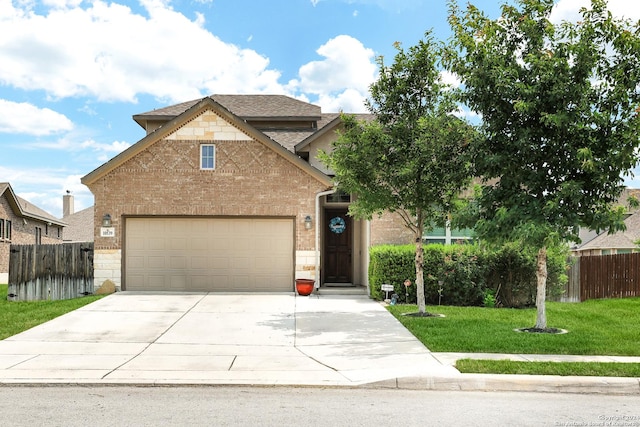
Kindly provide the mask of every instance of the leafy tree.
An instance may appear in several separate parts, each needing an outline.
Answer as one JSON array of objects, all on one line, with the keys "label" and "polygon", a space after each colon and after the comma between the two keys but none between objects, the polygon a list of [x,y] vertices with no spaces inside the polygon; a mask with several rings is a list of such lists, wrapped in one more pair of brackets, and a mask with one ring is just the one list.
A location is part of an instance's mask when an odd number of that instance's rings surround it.
[{"label": "leafy tree", "polygon": [[375,119],[368,121],[359,121],[353,116],[343,115],[344,129],[334,143],[330,154],[320,154],[323,161],[334,171],[337,188],[358,196],[350,206],[350,213],[357,218],[370,218],[385,211],[397,212],[413,234],[416,249],[415,258],[417,300],[419,313],[426,314],[423,273],[423,251],[422,238],[425,227],[432,223],[443,224],[447,213],[452,210],[457,195],[469,183],[469,168],[464,154],[474,134],[472,127],[450,113],[457,108],[453,90],[442,81],[439,65],[441,46],[434,41],[429,32],[424,39],[406,51],[396,44],[397,53],[392,66],[386,66],[382,57],[378,58],[380,73],[378,80],[371,85],[367,106]]},{"label": "leafy tree", "polygon": [[623,190],[623,177],[636,165],[639,137],[640,27],[628,21],[612,18],[603,0],[592,0],[591,7],[581,9],[581,22],[552,24],[549,20],[554,0],[515,0],[516,6],[503,4],[500,19],[490,19],[471,4],[463,11],[451,0],[449,21],[454,35],[445,62],[462,81],[463,99],[470,109],[481,115],[483,136],[474,147],[475,175],[484,178],[482,189],[475,203],[477,218],[476,231],[480,238],[493,242],[519,240],[537,251],[537,311],[536,328],[547,329],[545,305],[547,247],[551,242],[579,241],[578,228],[584,226],[598,230],[607,229],[611,232],[623,229],[624,209],[615,205]]}]

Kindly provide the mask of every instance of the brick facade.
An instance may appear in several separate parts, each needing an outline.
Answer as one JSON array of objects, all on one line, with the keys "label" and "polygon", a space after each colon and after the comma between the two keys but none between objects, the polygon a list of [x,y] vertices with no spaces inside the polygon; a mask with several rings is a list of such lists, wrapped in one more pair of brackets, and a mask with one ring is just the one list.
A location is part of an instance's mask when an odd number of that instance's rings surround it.
[{"label": "brick facade", "polygon": [[404,224],[400,216],[396,213],[390,213],[386,212],[380,217],[375,217],[371,222],[371,236],[370,245],[391,244],[396,244],[401,245],[414,243],[414,235]]},{"label": "brick facade", "polygon": [[[307,254],[315,249],[314,230],[304,229],[304,217],[315,213],[315,194],[326,189],[326,185],[287,159],[273,148],[248,136],[211,111],[206,111],[195,118],[88,185],[95,197],[95,266],[96,286],[108,278],[119,286],[121,281],[115,259],[120,259],[123,239],[122,218],[128,216],[240,216],[295,217],[295,248],[301,259],[296,261],[296,269],[308,274],[309,266],[304,260],[313,260]],[[200,147],[202,143],[215,144],[215,170],[200,170]],[[116,231],[115,238],[99,237],[102,215],[109,213]]]}]

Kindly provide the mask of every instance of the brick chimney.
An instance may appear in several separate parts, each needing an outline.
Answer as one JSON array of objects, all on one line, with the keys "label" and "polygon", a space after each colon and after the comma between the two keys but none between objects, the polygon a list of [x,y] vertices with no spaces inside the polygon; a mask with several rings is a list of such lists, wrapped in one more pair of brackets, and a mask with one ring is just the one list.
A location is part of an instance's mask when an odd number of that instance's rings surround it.
[{"label": "brick chimney", "polygon": [[66,192],[67,194],[63,195],[63,218],[64,218],[70,215],[74,214],[74,197],[68,189]]}]

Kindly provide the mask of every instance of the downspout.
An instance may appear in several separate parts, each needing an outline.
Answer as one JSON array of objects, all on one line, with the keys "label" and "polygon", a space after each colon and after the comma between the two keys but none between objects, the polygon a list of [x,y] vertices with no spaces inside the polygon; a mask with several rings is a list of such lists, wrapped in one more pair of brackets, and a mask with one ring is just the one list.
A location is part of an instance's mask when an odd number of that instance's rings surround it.
[{"label": "downspout", "polygon": [[364,254],[364,260],[365,268],[363,273],[362,271],[363,277],[363,281],[367,291],[367,295],[372,295],[369,288],[368,271],[370,263],[370,256],[369,256],[371,241],[371,221],[366,219],[365,224],[365,231]]},{"label": "downspout", "polygon": [[315,235],[315,274],[316,272],[315,290],[319,289],[320,285],[320,227],[319,223],[320,213],[320,198],[327,195],[335,193],[337,191],[334,189],[320,192],[316,194],[315,205],[315,216],[316,220]]}]

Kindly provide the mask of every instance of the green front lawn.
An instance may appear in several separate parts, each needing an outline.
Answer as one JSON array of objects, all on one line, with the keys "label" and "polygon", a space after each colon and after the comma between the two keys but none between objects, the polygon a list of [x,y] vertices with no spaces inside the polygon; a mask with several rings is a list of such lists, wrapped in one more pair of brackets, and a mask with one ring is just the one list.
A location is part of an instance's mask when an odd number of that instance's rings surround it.
[{"label": "green front lawn", "polygon": [[[514,329],[535,326],[536,309],[503,309],[471,307],[427,306],[427,312],[446,315],[442,318],[432,317],[426,318],[403,316],[404,313],[416,313],[416,305],[397,305],[388,307],[389,311],[428,348],[434,352],[533,354],[601,355],[640,356],[640,298],[592,300],[581,303],[567,303],[547,302],[547,313],[548,327],[568,330],[568,334],[539,334],[514,332]],[[507,364],[490,361],[479,361],[496,373],[508,373]],[[574,375],[581,375],[580,363],[567,363],[568,367],[560,368],[575,371]],[[638,367],[631,363],[627,368],[633,377]],[[530,369],[536,367],[528,362],[522,362]]]},{"label": "green front lawn", "polygon": [[14,335],[38,325],[97,300],[103,297],[94,295],[67,300],[51,301],[15,302],[7,301],[7,285],[0,285],[0,340]]}]

